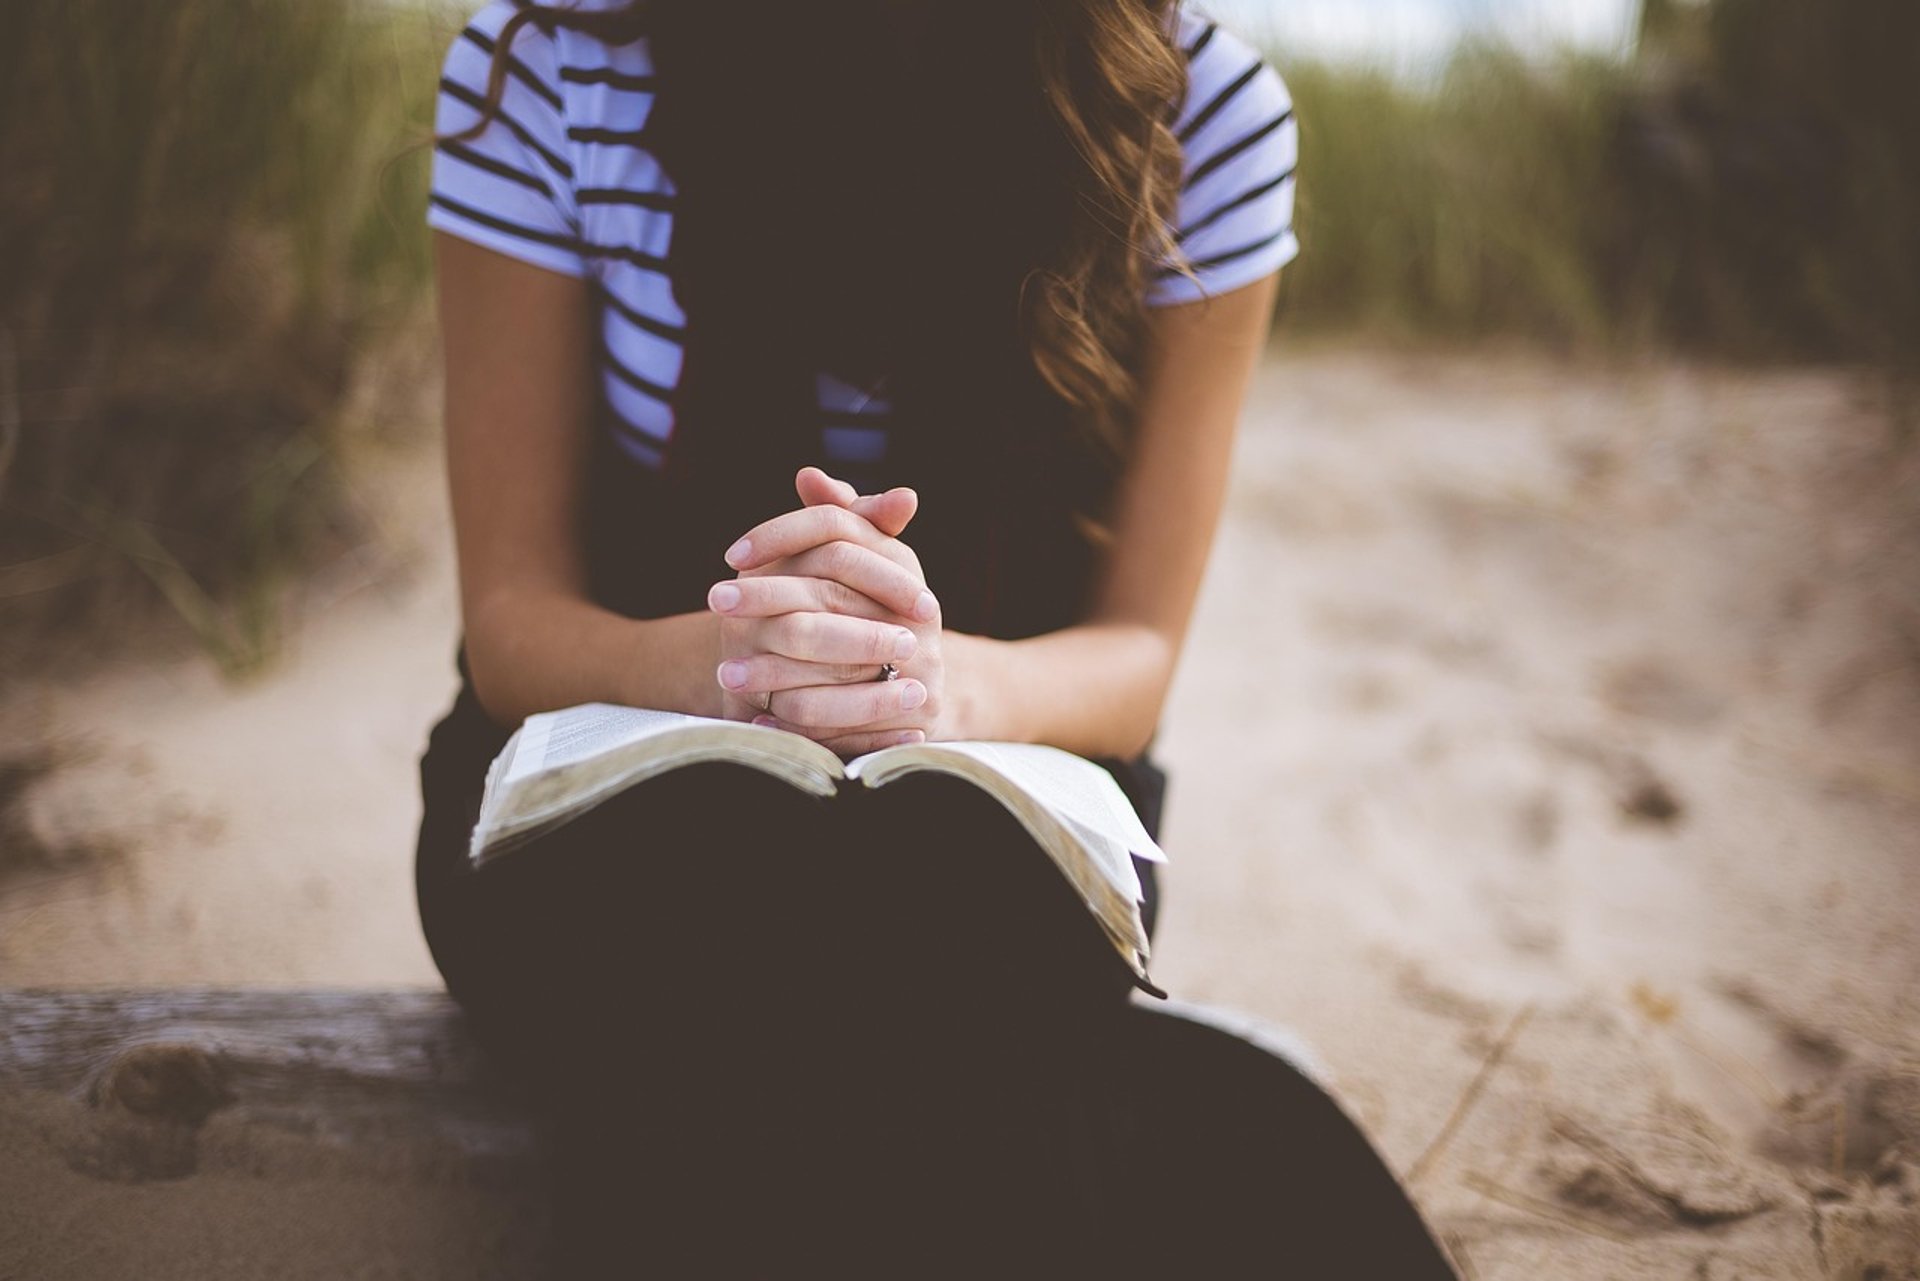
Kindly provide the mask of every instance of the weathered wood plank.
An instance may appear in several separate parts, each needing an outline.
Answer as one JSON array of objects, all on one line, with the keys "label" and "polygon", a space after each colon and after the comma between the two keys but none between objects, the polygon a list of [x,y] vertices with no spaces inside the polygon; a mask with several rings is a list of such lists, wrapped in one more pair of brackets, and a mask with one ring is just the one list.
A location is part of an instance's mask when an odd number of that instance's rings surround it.
[{"label": "weathered wood plank", "polygon": [[301,1131],[340,1139],[418,1130],[477,1154],[520,1152],[527,1146],[528,1128],[509,1083],[490,1070],[462,1024],[457,1008],[444,993],[405,990],[375,991],[180,989],[0,992],[0,1080],[18,1088],[52,1091],[162,1120],[198,1123],[217,1110],[236,1109],[258,1119],[284,1121]]},{"label": "weathered wood plank", "polygon": [[435,991],[154,990],[0,991],[0,1279],[86,1277],[517,1277],[538,1275],[546,1237],[540,1141],[524,1101],[482,1058],[449,998]]}]

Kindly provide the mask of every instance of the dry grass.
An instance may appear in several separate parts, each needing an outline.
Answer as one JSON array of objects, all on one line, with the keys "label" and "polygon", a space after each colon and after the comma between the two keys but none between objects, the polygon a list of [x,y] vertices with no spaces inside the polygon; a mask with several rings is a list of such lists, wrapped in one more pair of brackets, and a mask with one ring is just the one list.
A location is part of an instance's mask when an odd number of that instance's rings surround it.
[{"label": "dry grass", "polygon": [[1718,0],[1702,5],[1649,2],[1639,54],[1631,66],[1571,54],[1544,66],[1497,47],[1463,47],[1432,89],[1289,60],[1284,50],[1271,51],[1299,101],[1303,153],[1300,174],[1301,259],[1286,274],[1286,322],[1301,329],[1363,329],[1454,340],[1513,335],[1579,349],[1666,347],[1750,360],[1819,359],[1873,362],[1910,390],[1920,372],[1920,65],[1920,8],[1900,0],[1840,0],[1814,7],[1795,0]]},{"label": "dry grass", "polygon": [[0,280],[0,649],[11,663],[64,635],[138,632],[170,613],[229,671],[250,670],[272,652],[279,587],[316,549],[357,536],[338,501],[336,414],[363,353],[417,313],[430,265],[419,224],[427,153],[401,147],[426,126],[446,25],[419,10],[348,4],[286,5],[267,0],[192,0],[133,7],[97,0],[30,0],[9,14],[13,34],[0,56]]}]

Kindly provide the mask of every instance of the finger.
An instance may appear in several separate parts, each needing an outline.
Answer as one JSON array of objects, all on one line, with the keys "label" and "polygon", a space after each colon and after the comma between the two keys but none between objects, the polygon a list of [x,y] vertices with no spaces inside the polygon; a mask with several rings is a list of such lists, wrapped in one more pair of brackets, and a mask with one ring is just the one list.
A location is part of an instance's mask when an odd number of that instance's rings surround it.
[{"label": "finger", "polygon": [[917,729],[871,732],[820,738],[816,740],[845,759],[890,747],[922,743],[926,740],[924,731]]},{"label": "finger", "polygon": [[817,466],[802,467],[796,474],[795,481],[796,492],[802,503],[809,506],[830,503],[849,508],[859,496],[854,486],[831,475]]},{"label": "finger", "polygon": [[[822,544],[822,547],[810,547],[797,555],[782,557],[755,568],[744,568],[735,575],[735,581],[750,578],[775,578],[784,574],[830,579],[833,574],[833,562],[811,555],[834,544]],[[849,544],[871,552],[908,573],[923,593],[927,589],[927,576],[920,566],[920,558],[909,545],[898,542],[882,553],[862,544]],[[935,599],[931,613],[914,614],[924,622],[932,622],[939,614],[939,601]],[[925,611],[925,607],[917,593],[912,598],[912,607]]]},{"label": "finger", "polygon": [[850,505],[850,510],[866,519],[883,533],[898,538],[917,513],[918,498],[916,490],[906,487],[896,487],[880,494],[856,498]]},{"label": "finger", "polygon": [[898,617],[929,623],[939,617],[939,604],[918,574],[864,546],[837,540],[778,562],[779,574],[747,572],[730,583],[718,583],[709,591],[709,606],[717,612],[733,616],[761,616],[804,609],[874,618],[876,606]]},{"label": "finger", "polygon": [[753,724],[803,735],[845,754],[848,749],[875,750],[880,747],[927,741],[927,729],[905,717],[897,717],[865,726],[823,730],[799,725],[774,714],[759,712],[750,717]]},{"label": "finger", "polygon": [[881,664],[889,662],[900,663],[911,657],[919,642],[913,631],[899,625],[826,612],[800,611],[776,615],[746,624],[752,651],[768,652],[817,663]]},{"label": "finger", "polygon": [[908,487],[896,487],[876,495],[860,495],[852,485],[816,467],[805,467],[796,474],[796,491],[803,503],[809,506],[830,504],[840,506],[865,518],[884,534],[898,538],[917,512],[917,492]]},{"label": "finger", "polygon": [[[782,568],[791,572],[737,578],[713,584],[708,593],[708,606],[716,613],[735,618],[756,618],[801,611],[836,613],[879,621],[897,621],[902,615],[863,592],[836,579],[812,573],[799,565],[804,556],[780,563]],[[876,554],[859,549],[897,572],[905,572]]]},{"label": "finger", "polygon": [[924,704],[927,690],[921,682],[905,678],[895,681],[867,681],[851,684],[816,685],[773,691],[769,714],[787,725],[808,731],[861,729],[895,718]]},{"label": "finger", "polygon": [[809,576],[843,585],[903,618],[929,623],[940,617],[939,603],[927,586],[917,565],[907,566],[861,544],[837,540],[805,551],[785,562],[789,573]]},{"label": "finger", "polygon": [[764,706],[766,693],[815,685],[877,683],[881,669],[873,663],[825,663],[804,661],[773,653],[756,653],[726,659],[716,670],[716,679],[722,687],[756,706]]},{"label": "finger", "polygon": [[734,570],[745,571],[835,540],[851,542],[870,548],[898,562],[917,569],[917,558],[898,540],[883,533],[862,517],[840,506],[825,504],[790,510],[755,526],[726,551],[725,559]]},{"label": "finger", "polygon": [[893,714],[874,722],[856,726],[832,728],[809,727],[787,720],[778,714],[781,709],[777,706],[770,713],[756,705],[747,717],[755,723],[805,734],[820,741],[830,737],[843,737],[858,734],[885,734],[916,730],[926,733],[925,714],[918,710]]}]

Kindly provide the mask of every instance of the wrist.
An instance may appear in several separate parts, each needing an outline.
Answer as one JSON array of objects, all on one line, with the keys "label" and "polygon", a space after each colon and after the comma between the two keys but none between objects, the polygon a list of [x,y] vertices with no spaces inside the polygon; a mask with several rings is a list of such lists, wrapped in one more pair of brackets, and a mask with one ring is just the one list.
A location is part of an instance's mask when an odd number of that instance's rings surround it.
[{"label": "wrist", "polygon": [[1131,623],[1087,623],[1032,637],[1013,640],[947,633],[948,702],[955,708],[955,737],[1048,744],[1086,756],[1134,757],[1152,739],[1171,674],[1176,647],[1151,628]]},{"label": "wrist", "polygon": [[719,619],[709,611],[702,610],[659,618],[625,620],[618,646],[618,657],[614,670],[614,702],[628,706],[647,707],[717,718],[724,716],[723,692],[715,676],[719,657]]},{"label": "wrist", "polygon": [[1015,741],[1018,736],[999,693],[1005,683],[996,677],[1007,642],[984,636],[949,631],[942,634],[942,648],[946,671],[946,694],[950,732],[946,736],[953,739]]}]

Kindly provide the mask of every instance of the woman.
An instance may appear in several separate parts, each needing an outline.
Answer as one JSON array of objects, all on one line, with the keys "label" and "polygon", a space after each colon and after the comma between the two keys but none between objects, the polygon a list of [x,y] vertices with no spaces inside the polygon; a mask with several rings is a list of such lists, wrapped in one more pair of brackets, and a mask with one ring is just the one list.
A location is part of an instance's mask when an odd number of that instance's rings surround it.
[{"label": "woman", "polygon": [[[1396,1275],[1447,1274],[1416,1216],[1338,1109],[1287,1073],[1127,1014],[1128,972],[1011,817],[952,780],[904,779],[848,820],[761,776],[707,765],[635,787],[523,853],[471,873],[462,858],[487,761],[526,714],[595,699],[769,723],[851,755],[891,744],[963,738],[1048,742],[1105,764],[1155,829],[1162,776],[1147,756],[1220,511],[1233,425],[1290,257],[1295,125],[1283,82],[1244,42],[1170,0],[836,0],[743,7],[696,0],[602,1],[559,9],[495,0],[454,40],[443,69],[431,203],[446,354],[448,454],[462,598],[461,691],[423,756],[419,886],[423,923],[440,968],[490,1047],[523,1070],[560,1117],[560,1237],[579,1265],[632,1232],[634,1187],[644,1186],[649,1256],[729,1276],[829,1256],[839,1270],[978,1272],[1017,1239],[1024,1261],[1079,1272],[1237,1256],[1268,1193],[1289,1196],[1302,1258],[1365,1262],[1384,1239]],[[1253,1114],[1319,1141],[1309,1177],[1271,1178],[1272,1128],[1246,1130],[1240,1166],[1146,1197],[1138,1159],[1234,1161],[1227,1133]],[[1199,1062],[1247,1082],[1147,1127],[1137,1101]],[[1335,1235],[1322,1205],[1373,1217],[1361,1245]],[[1135,1197],[1171,1216],[1158,1247],[1134,1229]],[[1207,1120],[1204,1107],[1251,1093],[1251,1109]],[[723,1213],[744,1205],[760,1232],[730,1231]]]}]

